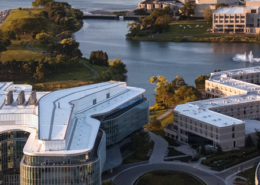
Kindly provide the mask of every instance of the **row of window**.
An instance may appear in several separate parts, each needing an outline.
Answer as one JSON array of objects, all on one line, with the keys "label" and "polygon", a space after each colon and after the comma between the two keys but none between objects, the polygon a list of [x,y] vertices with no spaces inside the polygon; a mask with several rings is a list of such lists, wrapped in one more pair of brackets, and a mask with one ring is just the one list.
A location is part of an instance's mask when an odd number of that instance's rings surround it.
[{"label": "row of window", "polygon": [[[241,18],[242,19],[246,17],[244,16],[239,16],[235,15],[237,16],[225,16],[226,19],[227,18],[232,18],[230,19],[235,18]],[[220,19],[224,18],[224,16],[213,16],[216,18],[220,18]]]},{"label": "row of window", "polygon": [[240,20],[237,20],[236,21],[230,20],[225,20],[227,21],[219,20],[220,21],[216,20],[215,19],[214,23],[245,23],[245,21],[243,20],[238,21]]}]

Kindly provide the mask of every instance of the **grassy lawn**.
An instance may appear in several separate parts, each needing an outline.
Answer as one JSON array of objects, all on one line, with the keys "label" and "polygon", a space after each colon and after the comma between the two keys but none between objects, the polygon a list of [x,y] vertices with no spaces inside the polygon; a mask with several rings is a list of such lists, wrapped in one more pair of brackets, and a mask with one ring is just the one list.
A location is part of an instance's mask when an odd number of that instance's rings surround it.
[{"label": "grassy lawn", "polygon": [[247,179],[247,184],[245,185],[255,185],[255,177],[256,167],[258,166],[254,166],[254,167],[247,170],[243,172],[241,172],[238,174],[236,175],[244,177]]},{"label": "grassy lawn", "polygon": [[86,81],[95,74],[92,71],[86,67],[83,67],[79,68],[75,68],[70,70],[66,72],[49,75],[47,79],[44,80],[47,82],[61,81],[74,80]]},{"label": "grassy lawn", "polygon": [[135,185],[192,185],[205,185],[205,183],[196,177],[190,174],[182,172],[166,170],[157,170],[159,171],[155,171],[147,173],[138,178],[134,184]]},{"label": "grassy lawn", "polygon": [[161,115],[167,111],[167,109],[164,109],[162,110],[150,111],[150,117],[155,117],[156,116],[157,117]]},{"label": "grassy lawn", "polygon": [[25,61],[34,60],[38,61],[42,58],[42,54],[39,52],[35,52],[28,50],[8,50],[4,52],[1,55],[0,59],[4,62],[13,60],[20,61]]},{"label": "grassy lawn", "polygon": [[2,25],[1,23],[0,29],[3,31],[9,31],[12,25],[12,21],[14,20],[28,18],[32,15],[29,14],[29,11],[25,10],[13,9],[11,13],[6,19],[3,23]]},{"label": "grassy lawn", "polygon": [[171,22],[169,30],[163,33],[157,34],[153,34],[153,36],[148,36],[150,35],[139,37],[132,38],[135,40],[147,41],[164,42],[216,42],[234,42],[238,43],[243,42],[249,42],[258,43],[260,42],[259,37],[258,35],[248,34],[239,34],[217,33],[211,33],[206,30],[213,28],[212,27],[212,22],[208,22],[204,20],[183,20],[179,21]]}]

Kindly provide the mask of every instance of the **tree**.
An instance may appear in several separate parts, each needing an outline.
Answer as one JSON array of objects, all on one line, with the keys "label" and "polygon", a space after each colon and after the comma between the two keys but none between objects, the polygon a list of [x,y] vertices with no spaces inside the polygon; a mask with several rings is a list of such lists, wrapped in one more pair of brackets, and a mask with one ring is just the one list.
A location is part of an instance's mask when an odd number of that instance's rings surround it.
[{"label": "tree", "polygon": [[92,51],[90,55],[90,64],[105,66],[108,66],[109,65],[108,60],[108,56],[106,52],[103,52],[102,50],[100,51]]},{"label": "tree", "polygon": [[112,78],[111,80],[119,81],[123,81],[125,78],[125,76],[127,72],[126,65],[120,60],[122,59],[117,58],[112,61],[108,61],[108,62],[110,66],[109,65],[109,70],[111,74]]},{"label": "tree", "polygon": [[169,23],[171,23],[173,19],[171,15],[167,14],[164,15],[159,17],[158,17],[155,22],[155,27],[156,31],[161,32],[166,31],[169,27]]},{"label": "tree", "polygon": [[206,153],[205,144],[203,144],[201,145],[200,154],[205,155]]},{"label": "tree", "polygon": [[209,21],[210,23],[212,20],[212,10],[208,7],[207,7],[204,12],[204,16],[203,14],[205,20]]},{"label": "tree", "polygon": [[204,75],[199,75],[195,80],[195,84],[197,89],[205,89],[205,81],[210,78],[208,77],[210,76]]},{"label": "tree", "polygon": [[47,3],[52,2],[54,1],[52,0],[34,0],[36,1],[32,2],[32,6],[35,7],[42,7],[46,5]]},{"label": "tree", "polygon": [[245,141],[245,146],[248,147],[253,147],[254,145],[254,143],[250,135],[248,135]]},{"label": "tree", "polygon": [[61,46],[60,48],[58,44],[57,47],[61,49],[60,52],[62,53],[59,53],[65,55],[70,58],[79,57],[79,58],[82,57],[82,53],[81,52],[78,48],[79,47],[79,43],[74,40],[75,39],[70,38],[66,39],[63,39],[61,42]]},{"label": "tree", "polygon": [[2,52],[7,50],[6,46],[4,42],[0,40],[0,59],[1,57]]},{"label": "tree", "polygon": [[257,129],[255,129],[257,138],[257,148],[260,149],[260,131]]},{"label": "tree", "polygon": [[114,185],[113,181],[107,181],[109,182],[105,182],[101,185]]},{"label": "tree", "polygon": [[217,153],[219,154],[223,153],[222,147],[219,145],[217,145]]},{"label": "tree", "polygon": [[141,32],[141,25],[140,23],[132,22],[131,23],[127,23],[127,27],[129,28],[128,34],[125,36],[130,37],[140,36]]},{"label": "tree", "polygon": [[151,109],[155,110],[164,109],[171,105],[173,101],[172,100],[173,94],[174,96],[175,91],[174,87],[172,83],[167,81],[167,79],[163,76],[159,76],[159,74],[156,78],[156,76],[151,77],[149,82],[153,84],[156,84],[157,86],[154,91],[158,93],[154,95],[156,99],[154,106]]},{"label": "tree", "polygon": [[133,138],[133,147],[135,152],[134,156],[135,155],[139,158],[143,159],[146,158],[148,152],[150,148],[150,142],[151,144],[150,137],[150,136],[148,132],[142,132],[138,134],[136,134]]},{"label": "tree", "polygon": [[174,90],[178,90],[179,88],[183,86],[187,86],[187,85],[184,80],[181,76],[176,76],[176,77],[172,82],[172,84],[174,88]]},{"label": "tree", "polygon": [[218,4],[217,3],[215,7],[216,11],[219,7],[227,7],[229,5],[224,3],[219,3]]},{"label": "tree", "polygon": [[180,9],[181,16],[185,18],[186,16],[189,20],[194,14],[194,8],[195,6],[193,2],[186,2]]},{"label": "tree", "polygon": [[201,94],[195,87],[191,86],[183,86],[179,88],[175,93],[173,97],[173,103],[176,104],[183,104],[189,102],[196,101],[201,99]]},{"label": "tree", "polygon": [[35,38],[37,40],[41,43],[39,44],[48,44],[53,42],[53,37],[50,35],[44,32],[37,34]]},{"label": "tree", "polygon": [[36,71],[33,76],[35,78],[33,79],[40,80],[44,79],[47,73],[47,69],[45,67],[41,62],[36,68]]},{"label": "tree", "polygon": [[161,123],[161,121],[157,119],[156,115],[155,117],[152,117],[150,121],[150,125],[155,126],[153,127],[160,128],[162,126]]},{"label": "tree", "polygon": [[145,9],[141,8],[142,9],[138,9],[134,10],[134,14],[137,15],[148,15],[148,14]]}]

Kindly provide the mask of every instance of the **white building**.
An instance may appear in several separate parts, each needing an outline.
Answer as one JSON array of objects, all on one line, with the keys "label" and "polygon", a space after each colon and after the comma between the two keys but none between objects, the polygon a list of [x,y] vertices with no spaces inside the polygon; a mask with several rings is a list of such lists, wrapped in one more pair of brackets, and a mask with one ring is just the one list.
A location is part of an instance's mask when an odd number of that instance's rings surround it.
[{"label": "white building", "polygon": [[244,145],[246,135],[253,134],[254,136],[255,129],[260,129],[260,122],[256,121],[249,121],[251,120],[260,118],[259,108],[260,102],[260,86],[258,85],[260,81],[260,67],[254,67],[248,68],[211,73],[210,79],[206,81],[205,88],[207,97],[215,99],[204,100],[178,105],[174,110],[174,124],[168,124],[165,128],[166,136],[185,142],[190,143],[194,142],[208,144],[215,146],[220,145],[223,150],[230,150],[245,146]]},{"label": "white building", "polygon": [[[0,184],[4,184],[8,183],[25,185],[30,184],[93,184],[97,185],[101,184],[101,172],[121,164],[122,158],[120,151],[120,142],[140,128],[149,121],[149,102],[143,97],[145,90],[140,88],[128,87],[122,82],[108,82],[90,85],[50,92],[35,92],[30,85],[16,85],[10,82],[0,83],[0,101],[1,102],[0,113]],[[106,161],[106,155],[112,155],[105,151],[107,147],[119,153],[116,160]]]}]

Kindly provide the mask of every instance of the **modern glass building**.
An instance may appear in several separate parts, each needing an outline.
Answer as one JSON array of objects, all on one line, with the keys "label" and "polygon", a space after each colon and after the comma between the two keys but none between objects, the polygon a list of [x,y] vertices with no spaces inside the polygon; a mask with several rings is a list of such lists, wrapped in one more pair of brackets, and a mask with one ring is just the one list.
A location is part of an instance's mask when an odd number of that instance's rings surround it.
[{"label": "modern glass building", "polygon": [[102,184],[101,177],[106,161],[106,149],[116,147],[123,140],[149,122],[149,104],[146,98],[143,97],[145,90],[139,88],[127,87],[125,83],[121,82],[109,82],[96,84],[51,92],[36,92],[28,85],[17,85],[9,82],[0,84],[0,101],[3,101],[0,111],[0,184],[45,185],[67,184],[84,185],[97,185]]}]

